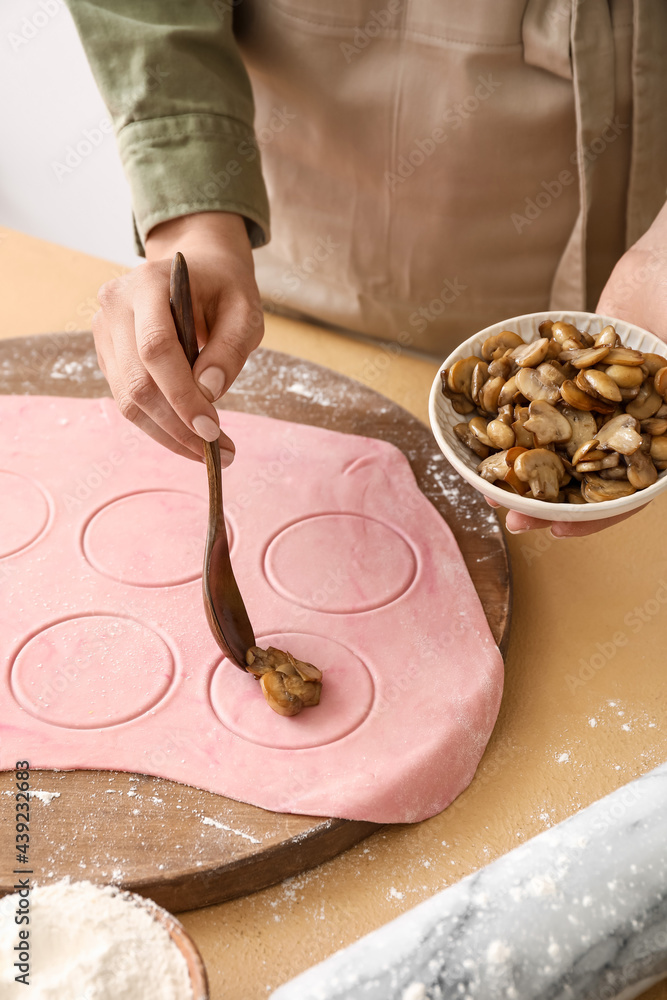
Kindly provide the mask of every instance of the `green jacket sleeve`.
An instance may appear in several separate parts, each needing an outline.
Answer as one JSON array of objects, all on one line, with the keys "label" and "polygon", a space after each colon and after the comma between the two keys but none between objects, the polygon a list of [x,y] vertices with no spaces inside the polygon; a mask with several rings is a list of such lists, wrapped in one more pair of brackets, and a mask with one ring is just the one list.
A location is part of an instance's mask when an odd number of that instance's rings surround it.
[{"label": "green jacket sleeve", "polygon": [[171,218],[202,211],[227,211],[244,215],[252,246],[261,246],[269,240],[269,207],[253,128],[254,106],[250,83],[232,32],[232,2],[226,0],[67,0],[97,83],[112,118],[124,169],[131,188],[138,253],[144,254],[144,239],[152,227]]}]

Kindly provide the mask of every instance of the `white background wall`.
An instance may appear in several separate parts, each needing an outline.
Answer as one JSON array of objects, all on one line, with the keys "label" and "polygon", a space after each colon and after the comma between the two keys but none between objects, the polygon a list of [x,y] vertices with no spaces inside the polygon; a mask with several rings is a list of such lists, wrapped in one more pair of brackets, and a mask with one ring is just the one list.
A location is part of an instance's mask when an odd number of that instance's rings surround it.
[{"label": "white background wall", "polygon": [[[109,117],[98,92],[69,13],[61,0],[0,0],[0,226],[5,226],[130,266],[138,261],[133,248],[129,191],[122,172],[113,134],[101,132],[98,124]],[[71,168],[66,172],[55,165],[65,163],[69,146],[77,147],[87,129],[99,143],[77,163],[70,153]]]}]

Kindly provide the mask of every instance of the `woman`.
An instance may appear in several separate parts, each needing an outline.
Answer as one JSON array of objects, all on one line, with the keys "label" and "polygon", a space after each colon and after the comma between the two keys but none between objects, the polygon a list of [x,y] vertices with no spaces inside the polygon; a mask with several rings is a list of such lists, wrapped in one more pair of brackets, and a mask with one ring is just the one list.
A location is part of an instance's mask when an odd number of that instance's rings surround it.
[{"label": "woman", "polygon": [[[667,9],[661,0],[328,0],[69,0],[69,5],[115,126],[121,155],[132,191],[137,245],[148,261],[125,277],[102,286],[94,331],[101,366],[123,413],[158,441],[180,454],[200,458],[204,440],[221,435],[214,403],[228,388],[263,335],[261,299],[265,307],[400,343],[444,357],[459,340],[500,319],[543,308],[596,309],[667,335],[664,283],[667,242],[667,111],[665,105]],[[176,249],[184,251],[190,267],[196,321],[203,348],[192,375],[177,342],[168,306],[169,263]],[[559,524],[555,533],[580,535],[610,522]],[[510,531],[546,525],[509,511]],[[223,462],[232,462],[234,445],[222,434]]]}]

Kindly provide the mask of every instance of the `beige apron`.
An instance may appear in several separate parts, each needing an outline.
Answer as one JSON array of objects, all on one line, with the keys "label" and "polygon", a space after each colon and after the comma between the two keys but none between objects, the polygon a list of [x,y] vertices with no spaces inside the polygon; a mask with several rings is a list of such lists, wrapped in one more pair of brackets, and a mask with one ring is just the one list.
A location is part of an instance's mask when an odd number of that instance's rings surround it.
[{"label": "beige apron", "polygon": [[256,253],[259,284],[267,306],[441,355],[481,327],[513,315],[545,308],[592,308],[618,256],[646,229],[665,200],[667,166],[667,3],[663,0],[399,0],[253,0],[235,26],[257,101],[256,126],[272,210],[272,242]]}]

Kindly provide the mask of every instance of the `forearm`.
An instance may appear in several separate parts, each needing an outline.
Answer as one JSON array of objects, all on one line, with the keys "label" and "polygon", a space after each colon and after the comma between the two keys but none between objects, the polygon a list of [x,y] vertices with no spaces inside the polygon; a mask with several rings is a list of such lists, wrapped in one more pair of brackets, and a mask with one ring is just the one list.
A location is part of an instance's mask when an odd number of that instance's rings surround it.
[{"label": "forearm", "polygon": [[222,17],[207,3],[184,4],[181,0],[67,0],[100,90],[114,122],[122,162],[131,187],[138,248],[142,253],[147,233],[161,223],[179,216],[215,211],[242,215],[253,247],[267,242],[269,233],[268,203],[253,131],[254,108],[250,84],[232,33],[230,8],[223,8]]}]

